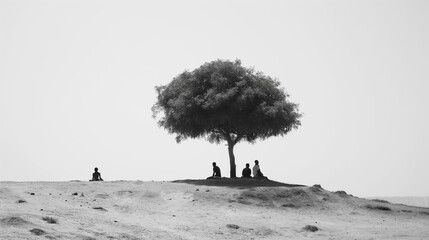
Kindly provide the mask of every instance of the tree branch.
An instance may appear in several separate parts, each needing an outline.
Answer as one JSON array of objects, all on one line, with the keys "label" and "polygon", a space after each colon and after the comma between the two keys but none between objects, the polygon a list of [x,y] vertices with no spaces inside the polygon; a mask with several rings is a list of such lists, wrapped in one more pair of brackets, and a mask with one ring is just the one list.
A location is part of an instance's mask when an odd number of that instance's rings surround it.
[{"label": "tree branch", "polygon": [[243,137],[244,136],[240,134],[239,133],[235,139],[234,138],[233,145],[234,145],[238,143]]}]

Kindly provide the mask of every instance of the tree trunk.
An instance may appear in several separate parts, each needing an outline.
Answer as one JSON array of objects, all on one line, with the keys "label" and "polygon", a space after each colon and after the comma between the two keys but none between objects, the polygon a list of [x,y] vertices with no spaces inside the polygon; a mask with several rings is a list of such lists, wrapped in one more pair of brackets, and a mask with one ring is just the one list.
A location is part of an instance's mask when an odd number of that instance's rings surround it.
[{"label": "tree trunk", "polygon": [[228,148],[230,163],[230,178],[236,178],[236,172],[235,157],[233,152],[234,144],[232,142],[228,142]]}]

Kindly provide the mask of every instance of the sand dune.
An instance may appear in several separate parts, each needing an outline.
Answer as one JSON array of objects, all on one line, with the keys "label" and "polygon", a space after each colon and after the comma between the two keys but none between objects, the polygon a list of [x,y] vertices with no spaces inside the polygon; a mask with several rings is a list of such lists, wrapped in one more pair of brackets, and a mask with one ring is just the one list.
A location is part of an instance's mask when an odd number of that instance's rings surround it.
[{"label": "sand dune", "polygon": [[385,200],[391,203],[402,204],[411,206],[415,206],[420,207],[429,208],[429,197],[421,196],[407,196],[403,197],[372,197],[368,199],[378,199]]},{"label": "sand dune", "polygon": [[130,181],[100,182],[0,182],[0,239],[79,239],[83,240],[100,239],[429,239],[429,209],[394,204],[357,198],[342,192],[330,192],[320,188],[249,179],[219,179],[215,180],[186,180],[174,182],[152,182]]}]

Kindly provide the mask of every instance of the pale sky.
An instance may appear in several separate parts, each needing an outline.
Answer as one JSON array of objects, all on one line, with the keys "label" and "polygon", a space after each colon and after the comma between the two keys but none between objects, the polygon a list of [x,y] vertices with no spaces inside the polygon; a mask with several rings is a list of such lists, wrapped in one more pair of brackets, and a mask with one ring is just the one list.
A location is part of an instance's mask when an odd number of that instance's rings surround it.
[{"label": "pale sky", "polygon": [[155,86],[168,83],[181,72],[194,69],[206,62],[218,59],[241,59],[243,66],[251,67],[281,81],[292,102],[298,103],[303,114],[301,127],[286,136],[260,141],[253,145],[242,143],[236,145],[235,152],[238,176],[245,164],[258,159],[262,170],[270,179],[283,182],[308,185],[319,184],[331,191],[343,190],[357,196],[429,196],[429,1],[339,1],[235,0],[197,1],[61,0],[1,0],[0,5],[0,181],[61,181],[90,179],[94,167],[98,167],[104,180],[165,180],[205,178],[212,174],[211,162],[216,161],[225,176],[229,176],[228,148],[198,139],[177,144],[173,135],[158,127],[150,109],[156,100]]}]

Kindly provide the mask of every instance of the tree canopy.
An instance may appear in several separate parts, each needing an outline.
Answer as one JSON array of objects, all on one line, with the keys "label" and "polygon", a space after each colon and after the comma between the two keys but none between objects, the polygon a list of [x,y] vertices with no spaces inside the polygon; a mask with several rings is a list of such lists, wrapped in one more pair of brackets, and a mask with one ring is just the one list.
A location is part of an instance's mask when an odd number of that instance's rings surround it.
[{"label": "tree canopy", "polygon": [[[240,60],[233,61],[223,60],[217,60],[205,64],[192,71],[185,71],[174,78],[169,84],[155,87],[158,94],[157,100],[152,109],[155,117],[160,113],[162,113],[158,121],[159,126],[166,129],[170,134],[176,134],[176,141],[179,142],[188,138],[204,138],[213,143],[219,143],[223,140],[227,142],[230,149],[230,161],[232,165],[234,158],[232,151],[235,144],[241,141],[246,141],[253,143],[258,139],[265,139],[272,136],[283,136],[300,125],[300,120],[301,115],[298,111],[298,105],[287,101],[288,95],[280,86],[280,82],[260,72],[256,72],[251,68],[242,67]],[[231,172],[231,177],[235,177],[235,162],[234,164],[234,173]]]}]

